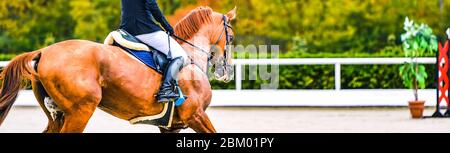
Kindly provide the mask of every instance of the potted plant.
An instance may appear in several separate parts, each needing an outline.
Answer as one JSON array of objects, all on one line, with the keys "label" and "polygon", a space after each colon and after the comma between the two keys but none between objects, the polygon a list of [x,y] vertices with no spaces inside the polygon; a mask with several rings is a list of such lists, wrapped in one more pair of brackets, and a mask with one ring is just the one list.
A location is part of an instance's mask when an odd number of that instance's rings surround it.
[{"label": "potted plant", "polygon": [[415,24],[412,20],[410,21],[407,16],[404,23],[404,29],[406,32],[401,35],[402,44],[405,57],[411,59],[399,68],[399,72],[405,86],[413,90],[414,100],[409,101],[409,106],[411,114],[413,118],[422,118],[424,106],[425,101],[419,100],[418,93],[418,88],[422,89],[426,87],[425,86],[426,80],[428,76],[426,71],[425,66],[418,63],[417,59],[428,52],[436,53],[438,46],[436,37],[433,33],[431,28],[425,24]]}]

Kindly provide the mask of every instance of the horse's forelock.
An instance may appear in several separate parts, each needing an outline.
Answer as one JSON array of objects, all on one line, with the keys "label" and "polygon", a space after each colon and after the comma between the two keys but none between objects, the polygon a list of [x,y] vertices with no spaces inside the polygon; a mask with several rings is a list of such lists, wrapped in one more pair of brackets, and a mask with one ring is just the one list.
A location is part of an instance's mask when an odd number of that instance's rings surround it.
[{"label": "horse's forelock", "polygon": [[185,17],[175,25],[175,34],[183,39],[187,40],[191,38],[194,34],[198,32],[203,25],[210,23],[214,20],[213,19],[212,17],[213,13],[212,9],[209,7],[198,7],[192,11]]}]

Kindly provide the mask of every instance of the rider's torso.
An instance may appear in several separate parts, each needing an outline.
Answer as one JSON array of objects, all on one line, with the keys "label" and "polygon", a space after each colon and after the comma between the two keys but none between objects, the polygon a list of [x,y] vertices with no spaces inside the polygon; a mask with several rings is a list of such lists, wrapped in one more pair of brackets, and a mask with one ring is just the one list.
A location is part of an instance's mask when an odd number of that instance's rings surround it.
[{"label": "rider's torso", "polygon": [[122,0],[122,12],[120,28],[125,30],[131,34],[133,35],[137,35],[155,32],[156,31],[160,31],[163,29],[157,25],[152,19],[152,14],[150,10],[154,7],[158,7],[155,1],[149,0]]}]

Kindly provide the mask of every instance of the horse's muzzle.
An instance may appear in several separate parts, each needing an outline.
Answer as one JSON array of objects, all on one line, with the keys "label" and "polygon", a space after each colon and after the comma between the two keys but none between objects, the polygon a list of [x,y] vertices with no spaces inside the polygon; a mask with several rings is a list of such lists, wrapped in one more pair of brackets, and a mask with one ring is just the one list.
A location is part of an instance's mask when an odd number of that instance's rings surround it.
[{"label": "horse's muzzle", "polygon": [[228,65],[224,66],[216,67],[215,70],[214,75],[216,80],[221,81],[227,83],[231,81],[234,75],[234,69],[231,65]]}]

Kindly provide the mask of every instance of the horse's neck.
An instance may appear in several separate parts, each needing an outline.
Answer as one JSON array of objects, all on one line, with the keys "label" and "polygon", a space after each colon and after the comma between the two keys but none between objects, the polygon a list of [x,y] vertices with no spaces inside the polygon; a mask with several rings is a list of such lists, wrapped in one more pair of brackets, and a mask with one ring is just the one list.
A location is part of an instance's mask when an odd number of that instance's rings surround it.
[{"label": "horse's neck", "polygon": [[[206,72],[207,70],[208,55],[205,53],[186,43],[185,42],[182,46],[185,50],[186,51],[189,58],[194,61],[195,64],[199,66],[202,70],[202,71]],[[210,43],[209,41],[210,39],[200,34],[195,35],[195,36],[188,40],[186,41],[190,42],[196,46],[199,47],[205,51],[210,51]]]}]

